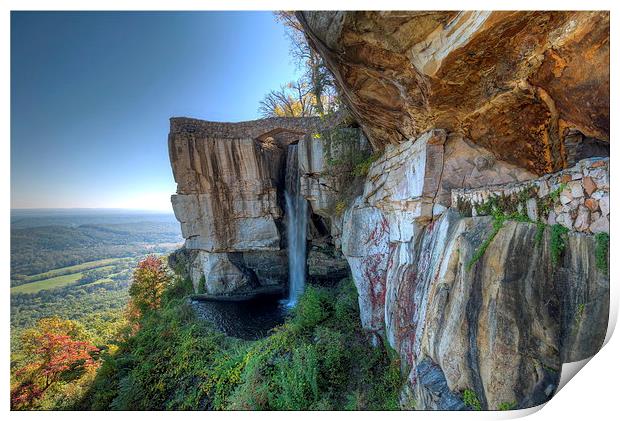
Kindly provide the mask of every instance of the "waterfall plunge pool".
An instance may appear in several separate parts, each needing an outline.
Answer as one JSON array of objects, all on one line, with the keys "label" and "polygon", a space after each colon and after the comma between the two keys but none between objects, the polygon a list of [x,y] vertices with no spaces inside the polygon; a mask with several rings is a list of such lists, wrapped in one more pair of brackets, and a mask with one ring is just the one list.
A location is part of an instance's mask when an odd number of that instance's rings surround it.
[{"label": "waterfall plunge pool", "polygon": [[271,329],[284,323],[286,317],[290,309],[282,304],[285,298],[281,295],[267,295],[244,301],[210,301],[190,299],[190,303],[198,318],[208,321],[219,331],[229,336],[247,340],[255,340],[268,336]]},{"label": "waterfall plunge pool", "polygon": [[296,304],[305,287],[306,277],[306,265],[308,218],[309,211],[307,202],[301,193],[297,144],[290,144],[287,151],[284,195],[285,203],[287,247],[288,251],[289,291],[286,298],[281,295],[265,295],[247,300],[237,301],[189,300],[198,317],[211,323],[219,331],[229,336],[250,340],[255,340],[269,335],[270,330],[284,322],[285,317]]}]

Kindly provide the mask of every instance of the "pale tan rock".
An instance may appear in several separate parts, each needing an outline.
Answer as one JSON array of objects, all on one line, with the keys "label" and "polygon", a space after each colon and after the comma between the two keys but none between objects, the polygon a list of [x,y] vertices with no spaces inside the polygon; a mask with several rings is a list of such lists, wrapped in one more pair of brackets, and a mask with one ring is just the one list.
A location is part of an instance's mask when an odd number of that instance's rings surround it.
[{"label": "pale tan rock", "polygon": [[588,176],[583,179],[583,187],[586,193],[590,196],[591,196],[596,189],[596,185],[593,180],[590,176]]},{"label": "pale tan rock", "polygon": [[[380,257],[360,256],[349,260],[357,286],[361,289],[362,319],[376,332],[381,330],[383,317],[388,341],[411,368],[408,385],[419,409],[454,409],[446,405],[466,389],[474,390],[485,408],[496,409],[504,402],[517,402],[519,407],[533,406],[549,399],[557,384],[561,363],[580,359],[596,352],[601,345],[606,332],[607,302],[608,284],[594,266],[595,242],[591,236],[569,234],[565,260],[567,266],[559,270],[551,263],[549,231],[538,245],[534,245],[537,229],[534,224],[508,222],[497,234],[480,260],[468,271],[465,266],[492,228],[492,218],[460,218],[450,209],[430,225],[416,224],[410,242],[393,242],[391,234],[377,237],[375,231],[361,227],[376,226],[381,218],[370,208],[360,208],[359,234],[354,241],[355,247],[369,242]],[[594,297],[588,304],[589,308],[575,326],[574,315],[582,303],[576,294],[584,288]],[[422,362],[430,360],[436,371],[432,385],[425,385],[421,377],[429,367]],[[566,323],[558,318],[558,306],[563,306],[559,314],[566,314]],[[394,228],[388,218],[387,231]],[[522,353],[525,345],[529,352]]]},{"label": "pale tan rock", "polygon": [[590,222],[590,212],[588,208],[584,206],[580,205],[578,208],[578,212],[574,224],[574,229],[580,232],[584,232],[588,230]]},{"label": "pale tan rock", "polygon": [[556,222],[570,230],[574,229],[573,228],[573,220],[571,216],[567,212],[563,212],[563,213],[558,214],[556,218]]},{"label": "pale tan rock", "polygon": [[584,190],[580,181],[574,181],[569,183],[567,187],[570,189],[572,197],[575,198],[579,198],[583,197]]},{"label": "pale tan rock", "polygon": [[590,231],[593,233],[609,233],[610,226],[609,225],[609,221],[608,217],[604,216],[602,216],[590,223]]},{"label": "pale tan rock", "polygon": [[587,199],[585,199],[584,203],[587,208],[591,211],[593,212],[599,209],[598,203],[595,199],[589,198]]},{"label": "pale tan rock", "polygon": [[568,203],[572,201],[573,197],[571,191],[569,190],[563,190],[560,194],[560,201],[563,205],[567,205]]},{"label": "pale tan rock", "polygon": [[609,206],[609,195],[604,195],[599,201],[599,206],[601,210],[603,216],[608,216],[610,211]]},{"label": "pale tan rock", "polygon": [[[186,118],[172,118],[168,142],[171,164],[178,192],[171,200],[176,219],[180,222],[186,249],[199,252],[192,263],[192,279],[196,290],[201,277],[205,277],[205,292],[211,294],[228,294],[255,287],[249,283],[252,278],[264,284],[285,282],[280,273],[279,253],[281,248],[282,206],[278,198],[278,189],[282,189],[287,146],[310,132],[315,132],[325,123],[318,118],[274,118],[238,123],[218,123]],[[245,253],[273,252],[272,256],[249,256],[242,262],[232,263],[229,253]],[[273,264],[274,269],[265,269],[253,264],[254,259],[264,266]]]}]

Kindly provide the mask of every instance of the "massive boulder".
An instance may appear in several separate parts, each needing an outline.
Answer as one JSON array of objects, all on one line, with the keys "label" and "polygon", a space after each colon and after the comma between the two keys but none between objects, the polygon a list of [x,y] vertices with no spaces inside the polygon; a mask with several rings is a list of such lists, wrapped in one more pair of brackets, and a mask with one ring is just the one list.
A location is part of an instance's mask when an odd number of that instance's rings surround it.
[{"label": "massive boulder", "polygon": [[461,12],[369,12],[307,11],[296,13],[311,45],[322,55],[333,74],[346,102],[376,149],[414,139],[430,129],[439,128],[457,133],[486,148],[499,158],[538,174],[550,173],[566,167],[570,156],[566,137],[575,131],[604,143],[609,141],[609,12],[477,12],[473,11]]}]

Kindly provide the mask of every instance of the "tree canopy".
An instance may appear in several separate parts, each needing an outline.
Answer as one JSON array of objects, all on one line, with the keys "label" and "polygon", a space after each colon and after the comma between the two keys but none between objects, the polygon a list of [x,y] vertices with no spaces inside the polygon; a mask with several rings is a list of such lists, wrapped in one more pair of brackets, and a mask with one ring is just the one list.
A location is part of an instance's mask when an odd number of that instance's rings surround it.
[{"label": "tree canopy", "polygon": [[316,53],[308,44],[300,24],[292,11],[280,11],[275,13],[276,20],[284,25],[290,42],[290,54],[298,69],[303,71],[302,75],[299,80],[290,82],[281,86],[278,90],[273,90],[266,94],[264,99],[259,103],[259,113],[264,117],[302,117],[323,115],[337,109],[339,103],[333,77],[326,67],[321,56]]}]

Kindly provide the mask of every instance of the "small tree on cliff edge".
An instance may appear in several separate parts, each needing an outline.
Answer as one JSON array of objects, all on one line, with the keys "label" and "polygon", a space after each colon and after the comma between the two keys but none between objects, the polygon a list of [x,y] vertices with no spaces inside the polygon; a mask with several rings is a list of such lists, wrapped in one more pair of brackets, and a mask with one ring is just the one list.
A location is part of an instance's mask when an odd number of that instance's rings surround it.
[{"label": "small tree on cliff edge", "polygon": [[151,254],[139,263],[133,274],[133,282],[130,288],[129,293],[131,297],[131,305],[140,315],[152,310],[157,309],[160,305],[162,296],[166,288],[171,282],[172,278],[163,260]]},{"label": "small tree on cliff edge", "polygon": [[276,20],[285,26],[290,43],[290,53],[297,68],[302,70],[303,74],[299,80],[284,85],[278,90],[271,90],[260,103],[258,112],[264,117],[294,117],[321,116],[334,111],[338,108],[338,98],[333,77],[325,65],[322,57],[311,48],[306,39],[301,25],[292,11],[279,11],[274,13]]}]

